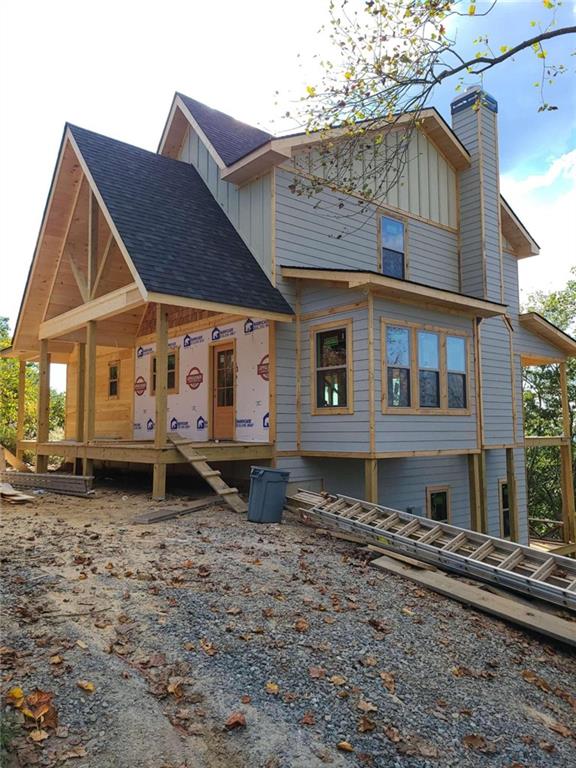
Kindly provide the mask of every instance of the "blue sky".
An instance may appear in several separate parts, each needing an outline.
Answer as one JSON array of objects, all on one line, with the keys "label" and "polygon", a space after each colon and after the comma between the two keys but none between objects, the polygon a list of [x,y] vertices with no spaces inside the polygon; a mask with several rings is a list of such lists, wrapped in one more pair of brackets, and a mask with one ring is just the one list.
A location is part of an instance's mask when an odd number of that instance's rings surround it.
[{"label": "blue sky", "polygon": [[[223,0],[213,3],[166,0],[100,0],[97,9],[75,0],[21,0],[0,6],[0,196],[0,315],[7,315],[14,327],[33,251],[65,120],[155,151],[175,89],[254,124],[276,131],[278,124],[273,122],[318,74],[313,53],[327,54],[327,42],[317,31],[327,19],[328,0],[292,0],[288,9],[264,0]],[[528,53],[486,75],[483,86],[498,99],[502,190],[542,247],[542,257],[521,262],[521,284],[524,294],[535,288],[559,288],[565,283],[570,265],[576,262],[576,248],[573,221],[576,204],[576,75],[565,75],[549,95],[561,108],[557,113],[537,114],[537,94],[532,84],[539,76],[534,57]],[[549,17],[540,0],[525,2],[501,0],[487,20],[461,18],[457,39],[466,51],[479,31],[488,33],[496,49],[531,33],[530,20]],[[454,83],[446,83],[433,101],[449,122],[449,103],[454,96]],[[575,41],[557,40],[547,48],[575,70],[569,52]],[[566,2],[557,17],[562,24],[576,23],[575,2]],[[281,94],[280,106],[275,107],[277,89]]]}]

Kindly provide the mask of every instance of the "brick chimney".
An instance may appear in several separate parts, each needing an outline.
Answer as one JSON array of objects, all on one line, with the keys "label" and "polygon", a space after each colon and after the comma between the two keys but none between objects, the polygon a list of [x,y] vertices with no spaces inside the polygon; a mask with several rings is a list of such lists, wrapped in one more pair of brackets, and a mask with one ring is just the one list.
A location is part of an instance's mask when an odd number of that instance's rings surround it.
[{"label": "brick chimney", "polygon": [[500,224],[500,202],[497,117],[498,107],[496,100],[478,87],[473,87],[451,102],[452,128],[471,155],[471,167],[459,173],[461,245],[461,289],[463,293],[497,302],[503,302]]}]

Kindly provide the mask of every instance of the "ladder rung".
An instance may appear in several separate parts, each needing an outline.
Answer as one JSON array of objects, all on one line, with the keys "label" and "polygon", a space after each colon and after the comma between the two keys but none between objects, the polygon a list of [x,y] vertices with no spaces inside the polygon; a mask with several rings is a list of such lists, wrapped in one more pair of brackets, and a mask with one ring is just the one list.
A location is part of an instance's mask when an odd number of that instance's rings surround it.
[{"label": "ladder rung", "polygon": [[350,518],[354,516],[358,511],[362,509],[362,505],[359,503],[353,505],[346,509],[341,513],[343,517]]},{"label": "ladder rung", "polygon": [[374,528],[381,530],[386,530],[396,523],[400,519],[398,514],[395,513],[387,518],[376,524],[375,524]]},{"label": "ladder rung", "polygon": [[539,566],[534,572],[530,577],[537,580],[545,581],[552,573],[555,567],[556,563],[554,558],[550,557]]},{"label": "ladder rung", "polygon": [[567,591],[574,592],[576,592],[576,579],[575,579],[570,583],[569,583],[567,587],[566,586]]},{"label": "ladder rung", "polygon": [[359,517],[357,518],[357,522],[362,523],[367,523],[376,518],[378,518],[379,514],[378,510],[369,510]]},{"label": "ladder rung", "polygon": [[460,533],[451,540],[446,543],[441,549],[443,551],[449,552],[457,549],[462,544],[468,539],[465,533]]},{"label": "ladder rung", "polygon": [[524,555],[520,549],[518,549],[513,551],[505,557],[497,567],[498,569],[505,570],[512,570],[518,566],[520,562],[524,559]]},{"label": "ladder rung", "polygon": [[487,540],[476,550],[469,555],[469,557],[475,560],[482,561],[493,552],[495,548],[493,542],[489,540]]},{"label": "ladder rung", "polygon": [[402,536],[407,536],[414,532],[417,529],[421,527],[421,522],[417,520],[411,520],[397,531],[394,534]]},{"label": "ladder rung", "polygon": [[442,526],[438,525],[426,531],[423,536],[418,539],[418,543],[429,543],[435,540],[442,532]]}]

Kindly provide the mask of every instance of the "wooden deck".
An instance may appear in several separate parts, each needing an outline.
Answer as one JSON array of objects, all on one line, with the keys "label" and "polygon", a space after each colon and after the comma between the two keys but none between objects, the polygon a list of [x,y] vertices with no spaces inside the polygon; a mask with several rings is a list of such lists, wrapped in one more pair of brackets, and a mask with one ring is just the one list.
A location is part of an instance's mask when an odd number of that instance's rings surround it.
[{"label": "wooden deck", "polygon": [[[51,455],[58,456],[70,461],[80,459],[149,464],[186,464],[187,460],[171,443],[161,448],[155,448],[153,441],[137,441],[96,439],[86,443],[69,440],[36,443],[36,441],[20,441],[20,447],[24,450],[34,451],[43,456]],[[274,445],[270,443],[220,441],[222,442],[193,442],[194,449],[210,462],[271,459],[274,455]]]}]

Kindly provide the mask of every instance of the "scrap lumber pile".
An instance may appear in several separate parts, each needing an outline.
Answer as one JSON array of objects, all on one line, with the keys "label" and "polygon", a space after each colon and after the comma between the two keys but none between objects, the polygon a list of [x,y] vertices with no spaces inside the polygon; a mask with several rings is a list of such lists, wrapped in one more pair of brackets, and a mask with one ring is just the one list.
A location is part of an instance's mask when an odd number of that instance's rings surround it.
[{"label": "scrap lumber pile", "polygon": [[54,472],[42,473],[7,471],[0,471],[0,483],[7,483],[17,488],[36,489],[41,489],[55,493],[79,496],[89,496],[93,494],[92,486],[93,476],[85,476]]},{"label": "scrap lumber pile", "polygon": [[34,497],[23,493],[15,489],[8,483],[0,483],[0,501],[12,504],[18,504],[27,503],[34,501]]}]

